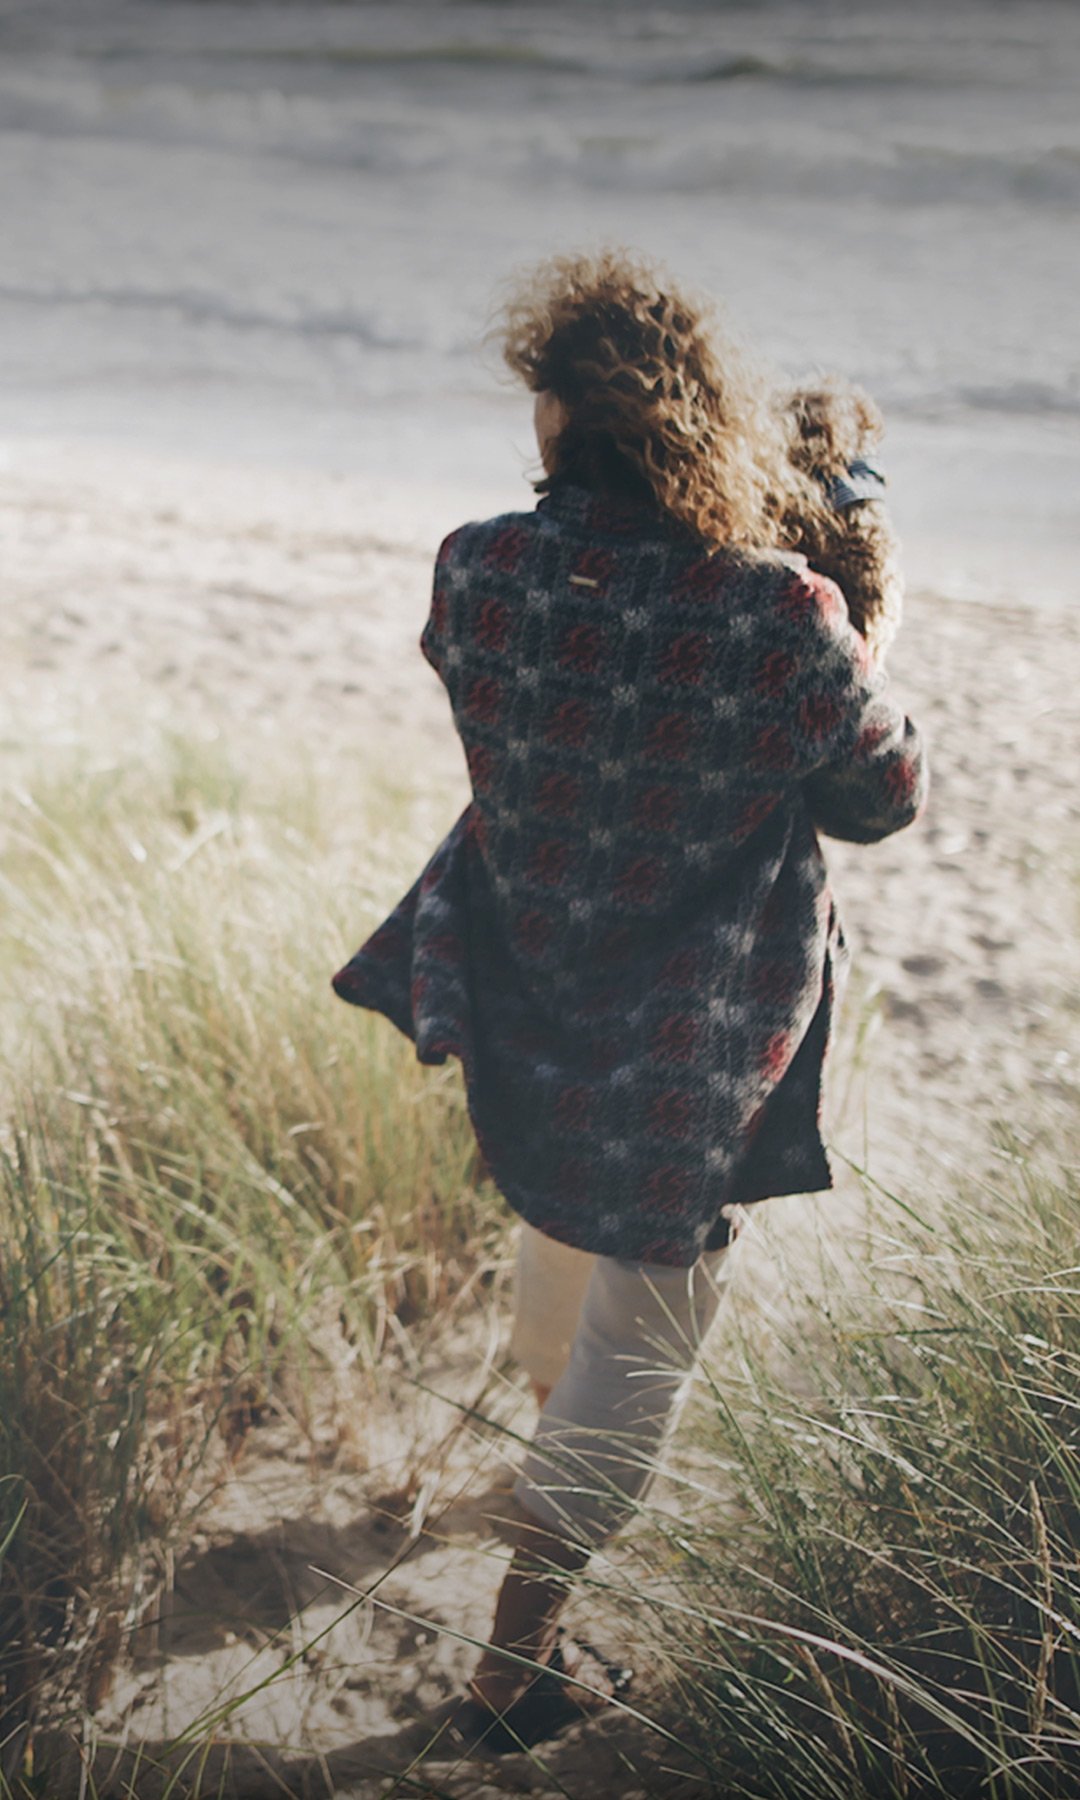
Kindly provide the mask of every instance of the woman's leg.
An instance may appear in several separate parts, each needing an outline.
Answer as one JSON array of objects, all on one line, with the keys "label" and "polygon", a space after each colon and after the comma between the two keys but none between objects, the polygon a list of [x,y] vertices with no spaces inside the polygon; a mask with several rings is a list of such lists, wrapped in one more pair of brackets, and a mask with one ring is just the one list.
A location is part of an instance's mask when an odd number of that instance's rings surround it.
[{"label": "woman's leg", "polygon": [[546,1664],[556,1643],[558,1618],[567,1598],[568,1580],[586,1566],[591,1550],[561,1535],[549,1533],[533,1521],[522,1524],[515,1540],[512,1559],[499,1591],[488,1650],[484,1651],[468,1684],[474,1695],[497,1713],[503,1713],[535,1679],[535,1673],[511,1659],[518,1656],[534,1663]]},{"label": "woman's leg", "polygon": [[510,1346],[513,1355],[529,1375],[539,1404],[542,1408],[567,1364],[595,1258],[592,1254],[562,1244],[523,1221],[521,1226],[514,1289],[515,1320]]},{"label": "woman's leg", "polygon": [[497,1712],[510,1705],[531,1677],[500,1653],[507,1651],[543,1664],[551,1654],[569,1577],[583,1569],[592,1551],[623,1525],[648,1487],[652,1464],[678,1412],[698,1350],[714,1318],[728,1271],[730,1248],[703,1258],[691,1269],[673,1269],[596,1257],[568,1362],[543,1410],[515,1491],[524,1518],[499,1596],[490,1647],[481,1658],[470,1685]]}]

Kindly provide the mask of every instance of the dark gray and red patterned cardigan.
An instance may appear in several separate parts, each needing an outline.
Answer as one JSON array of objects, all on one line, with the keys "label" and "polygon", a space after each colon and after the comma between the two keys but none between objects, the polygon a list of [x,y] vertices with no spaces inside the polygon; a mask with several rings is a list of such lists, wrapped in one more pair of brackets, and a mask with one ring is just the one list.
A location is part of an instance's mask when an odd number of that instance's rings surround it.
[{"label": "dark gray and red patterned cardigan", "polygon": [[845,949],[816,833],[871,843],[912,822],[923,804],[927,777],[918,732],[888,698],[836,586],[795,557],[724,550],[710,554],[669,516],[562,486],[527,512],[462,526],[441,545],[422,651],[444,681],[468,761],[474,797],[407,895],[332,982],[342,999],[381,1012],[413,1040],[421,1063],[462,1059],[472,1123],[494,1180],[513,1209],[548,1235],[590,1252],[680,1266],[727,1241],[727,1205],[833,1185],[820,1131],[821,1074]]}]

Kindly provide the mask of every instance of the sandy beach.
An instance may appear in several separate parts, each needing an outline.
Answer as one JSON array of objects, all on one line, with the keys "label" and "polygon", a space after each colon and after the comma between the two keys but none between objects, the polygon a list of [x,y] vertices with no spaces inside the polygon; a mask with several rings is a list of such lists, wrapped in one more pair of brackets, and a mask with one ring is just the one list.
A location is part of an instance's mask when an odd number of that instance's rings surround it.
[{"label": "sandy beach", "polygon": [[[359,763],[439,795],[450,818],[466,788],[443,694],[415,647],[426,609],[434,540],[429,524],[348,482],[309,471],[278,476],[40,444],[6,471],[2,526],[9,546],[2,649],[10,707],[4,735],[13,766],[71,754],[131,756],[163,730],[219,739],[243,758],[270,740],[293,742],[324,776]],[[930,809],[917,827],[869,851],[833,844],[828,855],[856,958],[829,1095],[839,1180],[834,1194],[767,1205],[746,1249],[739,1288],[750,1308],[782,1291],[784,1258],[805,1232],[841,1247],[863,1201],[847,1159],[914,1200],[991,1163],[999,1123],[1053,1147],[1055,1118],[1075,1107],[1080,968],[1075,935],[1080,875],[1080,807],[1075,782],[1080,615],[943,599],[915,591],[892,660],[895,688],[928,733],[934,778]],[[462,1422],[461,1402],[527,1433],[533,1415],[503,1352],[508,1322],[505,1272],[492,1297],[465,1297],[416,1371],[392,1358],[360,1425],[322,1460],[286,1423],[254,1434],[207,1509],[197,1538],[173,1572],[169,1617],[125,1666],[99,1720],[104,1730],[154,1740],[172,1735],[236,1682],[246,1689],[279,1666],[282,1627],[303,1654],[234,1720],[231,1733],[281,1746],[297,1792],[327,1757],[336,1793],[367,1797],[383,1790],[372,1771],[408,1762],[430,1710],[454,1692],[472,1654],[461,1637],[483,1636],[504,1552],[498,1523],[509,1475],[499,1437]],[[549,1746],[544,1765],[576,1795],[603,1791],[627,1749],[645,1770],[668,1762],[629,1720]],[[444,1793],[510,1792],[478,1786],[475,1766],[435,1764]],[[351,1590],[381,1576],[378,1606],[349,1609]],[[257,1759],[242,1792],[274,1793]],[[633,1541],[612,1551],[613,1570],[633,1569]],[[328,1007],[327,1031],[349,1029],[350,1020]]]}]

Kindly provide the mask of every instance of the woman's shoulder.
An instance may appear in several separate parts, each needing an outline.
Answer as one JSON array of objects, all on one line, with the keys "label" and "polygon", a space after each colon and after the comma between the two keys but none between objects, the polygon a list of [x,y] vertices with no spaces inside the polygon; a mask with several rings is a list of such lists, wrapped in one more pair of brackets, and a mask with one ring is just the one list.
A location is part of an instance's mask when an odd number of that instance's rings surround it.
[{"label": "woman's shoulder", "polygon": [[565,506],[542,502],[531,510],[513,510],[461,524],[443,538],[436,555],[437,570],[459,579],[485,572],[506,577],[528,564],[528,554],[540,539],[566,539],[565,553],[570,558],[580,555],[583,542],[602,545],[615,565],[647,553],[654,570],[652,582],[698,603],[714,594],[730,601],[740,597],[754,610],[769,593],[799,595],[829,609],[829,599],[817,591],[823,585],[833,590],[833,584],[813,571],[804,555],[776,548],[723,545],[718,547],[688,541],[683,532],[658,537],[646,529],[631,530],[628,518],[621,518],[622,530],[617,533],[599,503],[586,496],[605,531],[584,532],[582,517],[564,518]]},{"label": "woman's shoulder", "polygon": [[816,609],[824,609],[827,614],[838,607],[846,613],[846,604],[836,583],[813,568],[805,555],[789,550],[766,548],[725,547],[713,553],[718,566],[723,566],[734,576],[743,576],[749,586],[759,585],[782,595],[793,603],[799,595],[813,601]]},{"label": "woman's shoulder", "polygon": [[437,552],[436,561],[439,566],[458,565],[493,556],[509,556],[517,545],[523,548],[537,529],[537,514],[533,511],[503,512],[486,519],[469,521],[457,527],[444,537]]},{"label": "woman's shoulder", "polygon": [[779,549],[729,545],[713,547],[699,544],[695,549],[683,551],[671,561],[666,572],[674,597],[698,602],[712,598],[724,601],[727,608],[754,613],[767,606],[770,597],[805,588],[817,580],[803,555]]}]

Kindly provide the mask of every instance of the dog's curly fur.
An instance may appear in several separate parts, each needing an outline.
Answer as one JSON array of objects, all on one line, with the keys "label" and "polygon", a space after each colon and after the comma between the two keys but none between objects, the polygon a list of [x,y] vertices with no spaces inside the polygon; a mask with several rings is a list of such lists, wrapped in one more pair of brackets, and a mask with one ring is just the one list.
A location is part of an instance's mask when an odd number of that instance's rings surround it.
[{"label": "dog's curly fur", "polygon": [[[900,625],[903,597],[899,543],[882,502],[869,499],[838,510],[801,519],[789,516],[782,521],[783,537],[805,556],[813,568],[837,581],[847,601],[851,621],[866,639],[875,660],[882,660]],[[882,413],[864,390],[835,377],[816,385],[796,387],[779,395],[779,406],[787,423],[790,459],[801,472],[824,484],[845,474],[853,460],[864,456],[883,434]]]}]

